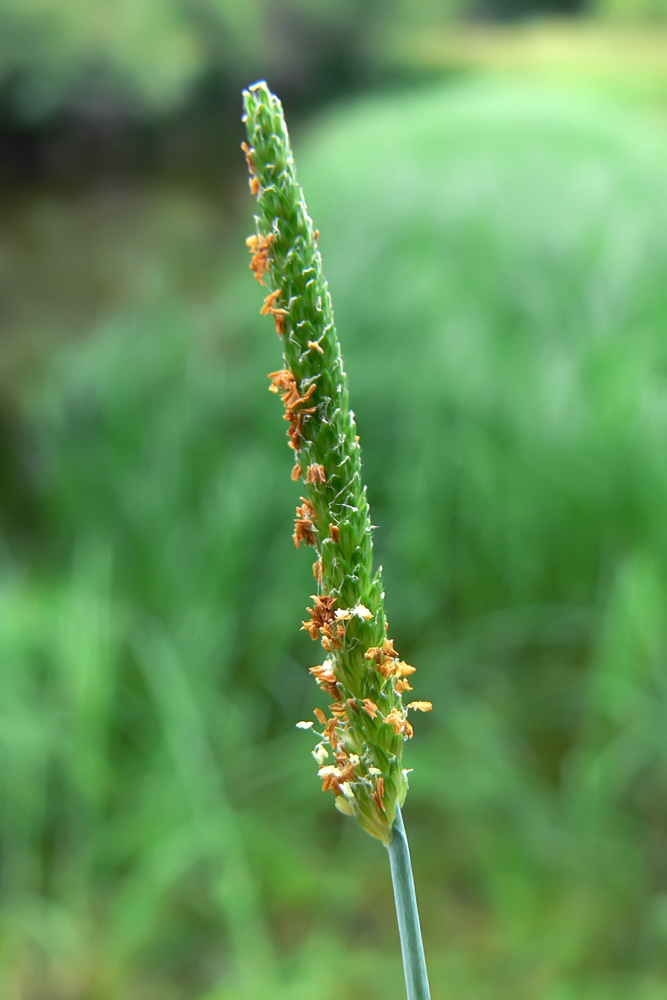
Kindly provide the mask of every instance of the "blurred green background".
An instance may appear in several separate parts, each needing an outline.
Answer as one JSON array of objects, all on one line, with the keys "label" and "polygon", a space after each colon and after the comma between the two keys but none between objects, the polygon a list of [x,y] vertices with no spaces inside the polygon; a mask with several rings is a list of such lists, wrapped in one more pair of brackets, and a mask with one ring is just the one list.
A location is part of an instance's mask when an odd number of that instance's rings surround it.
[{"label": "blurred green background", "polygon": [[403,986],[387,860],[382,847],[334,810],[316,782],[308,735],[293,728],[319,700],[308,672],[318,652],[298,626],[313,585],[310,562],[290,539],[296,490],[279,407],[267,391],[266,372],[280,367],[280,348],[246,263],[252,210],[241,153],[240,87],[263,75],[284,98],[332,292],[360,431],[392,634],[403,657],[419,666],[414,696],[435,702],[407,750],[412,786],[406,810],[435,1000],[665,1000],[667,994],[667,3],[663,0],[393,0],[0,0],[0,556],[0,998],[8,1000],[400,1000]]}]

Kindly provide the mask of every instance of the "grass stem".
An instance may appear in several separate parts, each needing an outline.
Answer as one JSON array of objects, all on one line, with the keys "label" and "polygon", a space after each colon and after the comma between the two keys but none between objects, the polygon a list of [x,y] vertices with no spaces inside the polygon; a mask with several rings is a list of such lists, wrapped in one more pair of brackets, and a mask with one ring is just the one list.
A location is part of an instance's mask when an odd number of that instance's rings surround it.
[{"label": "grass stem", "polygon": [[400,808],[397,807],[390,840],[387,845],[389,855],[407,992],[407,1000],[430,1000],[430,992],[421,932],[408,842]]}]

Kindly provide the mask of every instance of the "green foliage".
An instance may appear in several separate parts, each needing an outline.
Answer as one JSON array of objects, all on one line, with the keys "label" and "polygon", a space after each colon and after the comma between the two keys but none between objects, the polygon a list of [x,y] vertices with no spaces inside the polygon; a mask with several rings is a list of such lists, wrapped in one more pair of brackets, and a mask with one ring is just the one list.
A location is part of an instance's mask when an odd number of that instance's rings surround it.
[{"label": "green foliage", "polygon": [[[667,346],[666,143],[662,135],[605,107],[545,93],[478,87],[359,102],[322,120],[299,156],[343,337],[393,630],[406,658],[421,664],[414,697],[433,697],[434,711],[405,755],[415,769],[407,811],[434,995],[501,1000],[662,1000],[667,990],[665,889],[667,532],[664,518]],[[286,526],[298,491],[284,475],[285,440],[264,380],[276,354],[275,334],[256,317],[256,288],[239,273],[213,311],[170,302],[134,319],[118,318],[63,355],[28,411],[37,447],[45,532],[38,565],[5,565],[0,606],[0,711],[2,879],[0,970],[2,997],[171,998],[392,998],[402,990],[385,854],[316,793],[296,722],[310,704],[310,639],[296,634],[311,561],[297,559]]]},{"label": "green foliage", "polygon": [[121,96],[125,102],[159,108],[169,105],[179,98],[201,69],[202,61],[201,41],[184,5],[163,0],[134,3],[129,0],[118,0],[104,5],[87,3],[83,0],[38,0],[28,5],[16,0],[2,0],[0,7],[0,47],[2,82],[13,84],[15,104],[20,116],[30,119],[46,117],[81,98],[84,91],[93,92],[96,98]]},{"label": "green foliage", "polygon": [[[29,5],[17,0],[0,0],[0,82],[11,83],[18,112],[29,119],[46,117],[66,107],[98,101],[122,105],[136,112],[159,112],[180,103],[207,72],[214,70],[237,82],[259,71],[281,67],[288,56],[289,33],[267,0],[203,0],[195,5],[184,0],[112,0],[103,4],[77,0],[34,0]],[[284,9],[286,23],[290,14],[323,31],[359,19],[359,5],[352,0],[333,11],[325,0],[303,0]]]},{"label": "green foliage", "polygon": [[596,0],[595,10],[603,15],[630,21],[651,21],[660,20],[664,21],[667,16],[667,3],[663,0]]},{"label": "green foliage", "polygon": [[624,16],[610,16],[610,4],[604,4],[597,10],[601,16],[581,18],[535,18],[513,23],[481,24],[472,20],[444,26],[430,25],[411,31],[400,30],[387,37],[383,51],[385,59],[405,75],[481,76],[534,82],[540,86],[557,84],[591,92],[628,105],[663,110],[667,101],[667,32],[665,23],[658,23],[658,16],[650,18],[631,15],[629,6]]},{"label": "green foliage", "polygon": [[0,0],[0,86],[6,89],[15,114],[34,124],[69,109],[97,115],[119,110],[134,115],[150,115],[171,110],[187,99],[213,73],[235,90],[260,75],[279,77],[304,89],[322,73],[327,86],[335,85],[336,65],[348,61],[352,75],[363,77],[374,60],[377,36],[401,24],[440,21],[462,7],[462,0],[421,0],[416,4],[369,5],[361,0],[289,0],[278,5],[268,0],[139,0],[109,0],[103,3],[81,0]]}]

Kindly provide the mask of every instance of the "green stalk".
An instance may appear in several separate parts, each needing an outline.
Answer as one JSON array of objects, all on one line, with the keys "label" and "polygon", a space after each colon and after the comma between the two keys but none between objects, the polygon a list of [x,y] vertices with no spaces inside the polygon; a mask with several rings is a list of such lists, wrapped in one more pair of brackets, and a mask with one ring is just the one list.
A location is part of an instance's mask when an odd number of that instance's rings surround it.
[{"label": "green stalk", "polygon": [[430,993],[413,877],[409,848],[400,808],[397,808],[391,837],[387,845],[389,856],[403,962],[408,1000],[430,1000]]},{"label": "green stalk", "polygon": [[295,457],[292,480],[302,479],[304,494],[297,509],[294,544],[314,547],[317,557],[313,567],[317,589],[302,628],[325,649],[324,663],[310,669],[321,691],[328,696],[330,717],[319,707],[313,711],[322,731],[311,720],[298,723],[299,728],[316,732],[319,741],[313,752],[324,791],[332,791],[338,811],[356,818],[365,830],[388,846],[395,892],[409,1000],[423,1000],[429,996],[408,848],[400,812],[408,787],[408,773],[402,766],[403,745],[413,734],[407,709],[430,711],[432,703],[418,700],[404,706],[402,694],[410,690],[414,668],[401,660],[388,633],[381,573],[373,564],[372,525],[361,470],[361,454],[331,302],[314,229],[296,173],[281,104],[262,81],[243,92],[248,144],[243,145],[250,172],[250,190],[257,198],[256,233],[247,240],[252,256],[250,266],[257,280],[268,289],[261,313],[272,317],[283,347],[283,368],[270,374],[271,390],[281,397],[289,427],[286,435]]}]

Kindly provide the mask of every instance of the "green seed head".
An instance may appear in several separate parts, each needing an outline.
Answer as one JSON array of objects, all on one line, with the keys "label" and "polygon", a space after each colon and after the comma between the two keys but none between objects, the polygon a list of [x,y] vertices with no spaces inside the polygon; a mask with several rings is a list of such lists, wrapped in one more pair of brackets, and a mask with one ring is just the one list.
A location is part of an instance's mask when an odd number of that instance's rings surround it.
[{"label": "green seed head", "polygon": [[[320,726],[299,722],[300,728],[314,728],[321,740],[313,752],[325,790],[332,790],[338,810],[355,817],[370,834],[388,843],[397,807],[403,803],[408,785],[402,765],[403,743],[413,734],[402,699],[414,669],[400,659],[386,630],[381,573],[373,570],[372,531],[365,488],[362,483],[360,449],[327,284],[324,279],[317,238],[296,174],[281,104],[262,81],[243,93],[248,142],[243,146],[249,166],[251,191],[257,198],[256,232],[247,242],[252,254],[250,268],[268,291],[261,312],[272,316],[284,347],[284,368],[271,374],[271,391],[279,394],[285,407],[289,444],[295,453],[294,480],[304,479],[304,494],[297,509],[294,536],[296,546],[312,546],[318,555],[313,568],[317,588],[303,628],[325,648],[324,663],[310,670],[322,690],[330,697],[329,716],[319,709],[314,712]],[[413,702],[410,707],[429,710],[430,702]]]}]

